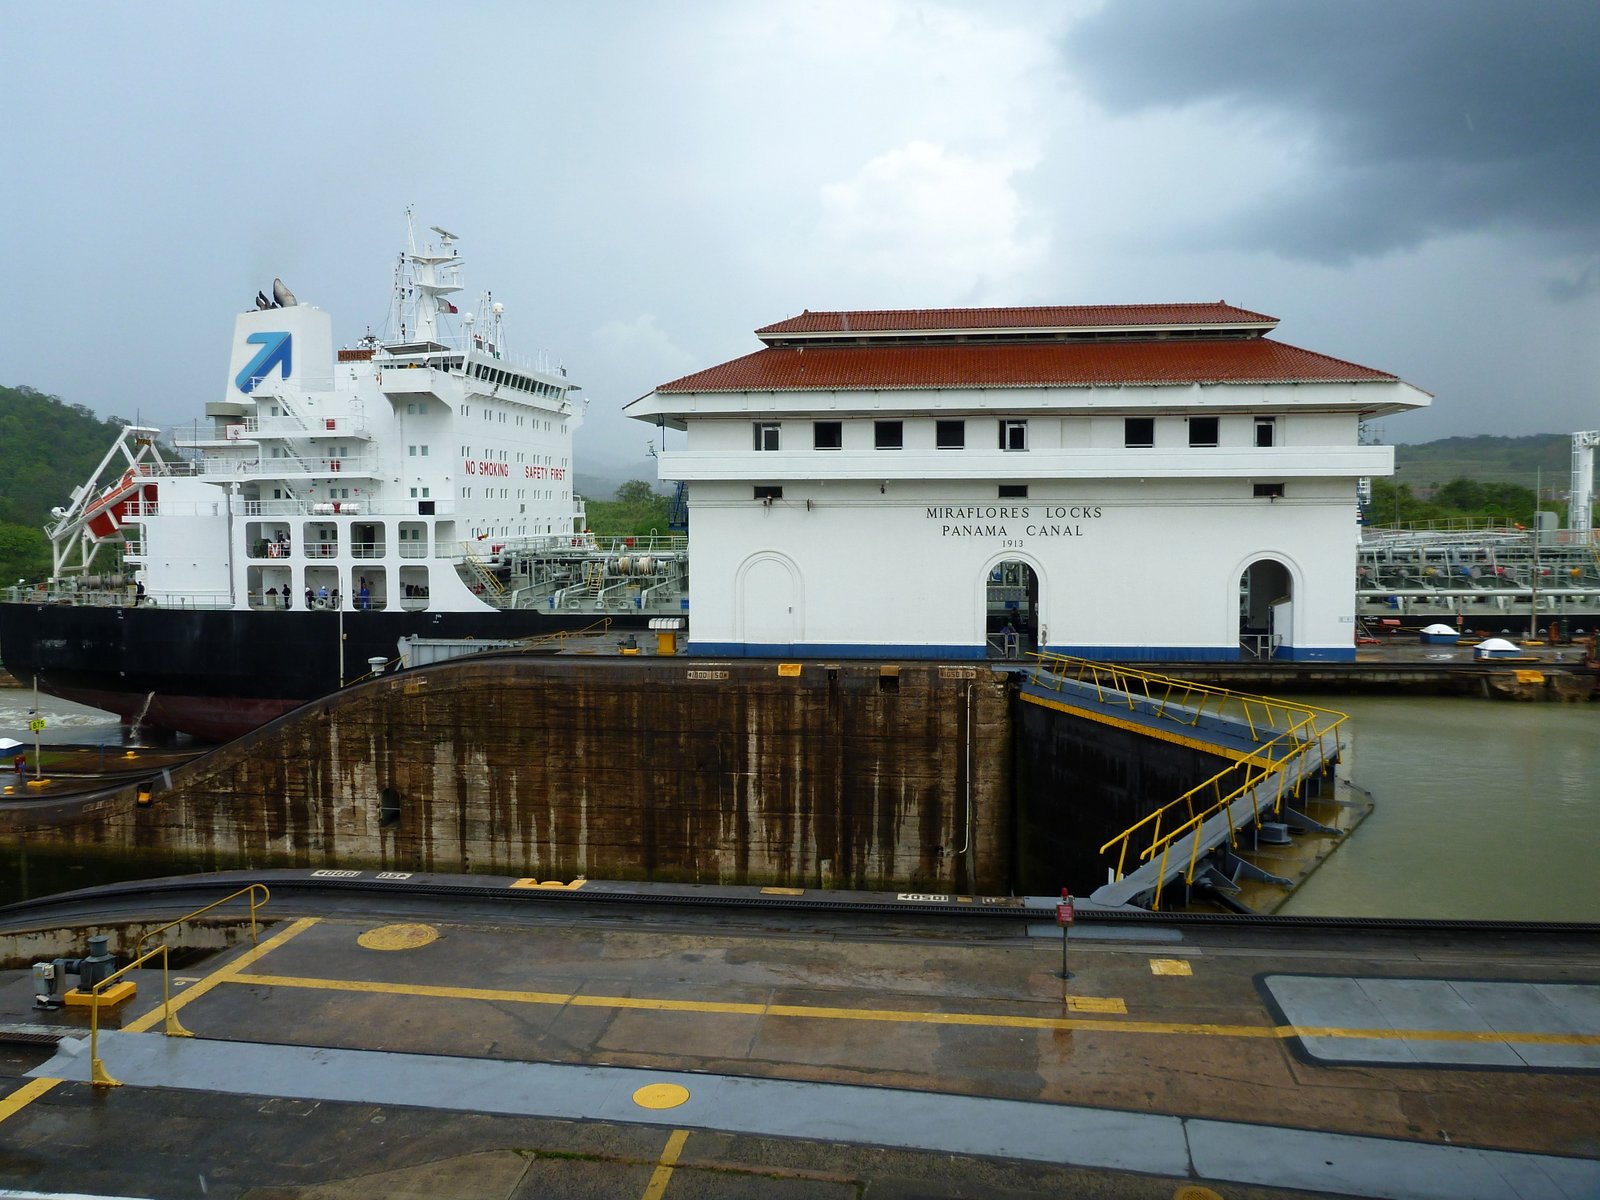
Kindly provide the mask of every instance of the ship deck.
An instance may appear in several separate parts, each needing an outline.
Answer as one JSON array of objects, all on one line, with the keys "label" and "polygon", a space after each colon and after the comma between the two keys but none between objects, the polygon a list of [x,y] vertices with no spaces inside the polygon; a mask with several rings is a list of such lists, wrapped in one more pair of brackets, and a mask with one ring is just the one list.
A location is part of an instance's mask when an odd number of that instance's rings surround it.
[{"label": "ship deck", "polygon": [[[54,1193],[301,1197],[615,1195],[830,1197],[948,1195],[1169,1197],[1200,1186],[1232,1198],[1323,1194],[1419,1197],[1594,1196],[1600,1188],[1600,930],[1591,928],[1264,919],[1120,919],[1088,911],[1071,932],[1067,979],[1049,900],[1028,909],[945,898],[587,884],[577,892],[488,877],[379,879],[370,873],[318,889],[279,886],[259,941],[188,962],[174,971],[175,1013],[195,1038],[162,1037],[160,973],[147,973],[98,1050],[118,1088],[93,1088],[82,1011],[35,1013],[25,971],[0,973],[0,1185]],[[0,914],[0,931],[102,925],[203,902],[191,893],[164,899],[124,887],[101,898]]]}]

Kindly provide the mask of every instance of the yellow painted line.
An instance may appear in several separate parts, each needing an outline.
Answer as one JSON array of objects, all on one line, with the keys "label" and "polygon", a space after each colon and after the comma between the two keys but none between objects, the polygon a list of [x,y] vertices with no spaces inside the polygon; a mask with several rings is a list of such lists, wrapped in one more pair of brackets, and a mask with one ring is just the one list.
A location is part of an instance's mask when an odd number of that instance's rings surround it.
[{"label": "yellow painted line", "polygon": [[1154,958],[1149,960],[1149,964],[1152,974],[1160,976],[1191,976],[1193,972],[1191,966],[1187,960]]},{"label": "yellow painted line", "polygon": [[1106,1020],[918,1010],[895,1010],[572,994],[398,983],[235,973],[216,982],[343,992],[597,1008],[930,1025],[1269,1039],[1312,1037],[1375,1040],[1497,1041],[1553,1045],[1600,1046],[1600,1034],[1551,1034],[1545,1033],[1369,1029]]},{"label": "yellow painted line", "polygon": [[[219,984],[227,981],[285,943],[317,923],[321,918],[307,917],[298,920],[268,939],[171,998],[170,1009],[176,1011],[206,993]],[[159,1004],[151,1010],[123,1027],[126,1032],[146,1032],[164,1020],[167,1008]]]},{"label": "yellow painted line", "polygon": [[1122,998],[1106,997],[1066,996],[1067,1007],[1070,1011],[1100,1013],[1127,1014],[1126,1002]]},{"label": "yellow painted line", "polygon": [[688,1130],[675,1130],[669,1138],[659,1161],[642,1196],[642,1200],[660,1200],[666,1189],[688,1136]]},{"label": "yellow painted line", "polygon": [[64,1080],[52,1078],[38,1078],[27,1081],[15,1091],[0,1099],[0,1122],[4,1121],[58,1085]]}]

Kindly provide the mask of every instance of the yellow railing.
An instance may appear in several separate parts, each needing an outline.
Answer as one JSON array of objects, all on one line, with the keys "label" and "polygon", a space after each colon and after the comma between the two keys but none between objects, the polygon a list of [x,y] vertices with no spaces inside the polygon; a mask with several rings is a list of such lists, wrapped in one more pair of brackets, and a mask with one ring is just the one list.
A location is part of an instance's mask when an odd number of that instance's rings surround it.
[{"label": "yellow railing", "polygon": [[[172,1010],[171,1003],[169,947],[164,943],[147,951],[140,951],[147,940],[242,896],[249,896],[252,945],[257,944],[258,930],[257,909],[270,901],[270,892],[264,884],[252,884],[141,936],[135,946],[135,959],[91,987],[91,1083],[97,1087],[121,1087],[121,1082],[109,1075],[98,1052],[99,1013],[101,995],[107,986],[158,955],[162,958],[164,1033],[173,1037],[193,1037],[192,1033],[183,1027]],[[256,893],[262,898],[257,902]]]},{"label": "yellow railing", "polygon": [[[258,932],[257,910],[270,902],[270,892],[265,884],[254,883],[244,888],[142,935],[135,944],[134,955],[139,955],[146,941],[242,896],[249,896],[249,903],[252,945],[257,944]],[[256,900],[257,892],[261,898]]]},{"label": "yellow railing", "polygon": [[1091,686],[1101,707],[1120,705],[1132,711],[1144,711],[1158,719],[1193,728],[1206,716],[1243,722],[1254,739],[1262,736],[1262,730],[1276,731],[1304,719],[1307,714],[1321,714],[1339,722],[1345,714],[1308,705],[1278,700],[1129,667],[1050,653],[1037,653],[1033,676],[1035,685],[1059,692],[1068,681]]},{"label": "yellow railing", "polygon": [[[1121,843],[1115,876],[1121,879],[1133,837],[1148,825],[1149,840],[1137,857],[1142,862],[1152,861],[1160,853],[1153,908],[1158,910],[1173,846],[1187,836],[1193,835],[1184,878],[1192,884],[1201,849],[1200,827],[1219,812],[1227,817],[1229,846],[1236,846],[1239,829],[1233,810],[1236,801],[1255,792],[1250,824],[1257,822],[1265,811],[1280,813],[1292,775],[1289,769],[1309,754],[1321,752],[1322,740],[1304,740],[1301,727],[1294,727],[1261,747],[1265,752],[1286,744],[1289,752],[1278,758],[1255,756],[1237,762],[1140,821],[1101,847],[1102,854]],[[1167,819],[1179,815],[1184,819],[1169,829],[1163,828]],[[1275,778],[1270,803],[1265,803],[1270,790],[1263,786]],[[1337,727],[1337,722],[1319,732],[1325,734]],[[1241,777],[1241,781],[1231,787],[1232,777]]]},{"label": "yellow railing", "polygon": [[[1115,879],[1124,877],[1132,847],[1143,842],[1135,857],[1140,864],[1160,858],[1153,908],[1158,908],[1172,848],[1187,835],[1194,834],[1185,873],[1186,881],[1192,883],[1199,858],[1201,825],[1220,813],[1227,817],[1229,845],[1237,845],[1238,828],[1233,813],[1234,802],[1254,792],[1252,823],[1265,811],[1280,812],[1295,767],[1309,754],[1321,752],[1326,739],[1348,718],[1345,714],[1311,705],[1268,698],[1119,665],[1040,653],[1033,677],[1035,685],[1061,692],[1069,681],[1093,690],[1099,707],[1118,707],[1190,728],[1198,727],[1203,718],[1236,722],[1246,728],[1255,746],[1249,754],[1150,814],[1099,848],[1102,856],[1116,848]],[[1275,788],[1262,786],[1275,779]]]},{"label": "yellow railing", "polygon": [[163,1003],[166,1036],[179,1037],[195,1036],[180,1024],[171,1008],[169,955],[167,946],[163,944],[143,954],[95,985],[91,990],[91,1083],[97,1087],[119,1087],[122,1083],[109,1075],[98,1052],[98,1041],[100,998],[103,988],[159,954],[162,959]]}]

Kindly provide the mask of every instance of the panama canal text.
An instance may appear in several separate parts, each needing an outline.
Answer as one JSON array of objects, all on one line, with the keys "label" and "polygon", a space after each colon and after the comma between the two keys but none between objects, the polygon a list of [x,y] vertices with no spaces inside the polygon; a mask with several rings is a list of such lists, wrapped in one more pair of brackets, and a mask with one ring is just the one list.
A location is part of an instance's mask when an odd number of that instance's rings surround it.
[{"label": "panama canal text", "polygon": [[1084,523],[1101,519],[1103,509],[1101,505],[990,506],[986,505],[930,506],[925,509],[927,520],[938,523],[941,538],[1000,538],[1006,546],[1021,546],[1021,537],[1036,538],[1080,537],[1084,535]]}]

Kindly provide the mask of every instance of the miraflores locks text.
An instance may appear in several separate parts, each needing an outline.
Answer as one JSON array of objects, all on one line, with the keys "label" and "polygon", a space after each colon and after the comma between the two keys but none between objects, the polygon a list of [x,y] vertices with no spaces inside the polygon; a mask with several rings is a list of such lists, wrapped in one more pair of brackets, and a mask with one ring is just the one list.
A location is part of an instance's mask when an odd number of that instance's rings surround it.
[{"label": "miraflores locks text", "polygon": [[1100,519],[1102,505],[1053,505],[994,505],[928,506],[925,511],[927,520],[939,522],[941,537],[988,537],[1010,539],[1008,545],[1021,544],[1014,539],[1024,536],[1038,538],[1083,536],[1083,521]]}]

